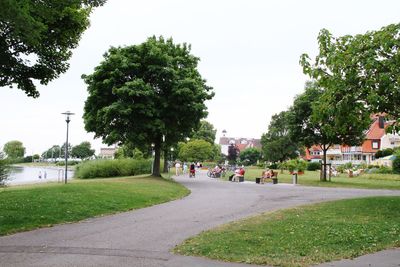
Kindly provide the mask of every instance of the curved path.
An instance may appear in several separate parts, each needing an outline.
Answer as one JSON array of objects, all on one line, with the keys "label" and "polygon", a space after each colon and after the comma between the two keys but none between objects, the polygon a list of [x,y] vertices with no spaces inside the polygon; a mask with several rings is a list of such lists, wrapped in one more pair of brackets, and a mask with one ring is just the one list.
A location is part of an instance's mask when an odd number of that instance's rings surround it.
[{"label": "curved path", "polygon": [[40,229],[8,236],[0,237],[0,266],[7,266],[248,266],[243,264],[224,263],[200,258],[174,255],[169,252],[174,246],[189,237],[221,224],[266,211],[270,211],[293,206],[338,199],[378,195],[400,195],[400,191],[327,188],[295,186],[284,184],[273,185],[269,184],[260,185],[252,183],[236,183],[224,182],[206,177],[204,172],[198,174],[196,178],[180,177],[175,179],[193,192],[183,199],[178,200],[134,211],[90,219],[81,222]]}]

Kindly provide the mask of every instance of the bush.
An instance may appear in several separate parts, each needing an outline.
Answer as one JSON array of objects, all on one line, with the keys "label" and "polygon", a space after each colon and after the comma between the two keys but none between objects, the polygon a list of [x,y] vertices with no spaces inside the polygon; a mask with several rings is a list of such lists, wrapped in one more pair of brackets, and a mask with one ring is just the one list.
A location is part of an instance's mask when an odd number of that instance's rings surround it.
[{"label": "bush", "polygon": [[303,160],[299,159],[291,159],[293,160],[289,160],[285,162],[284,161],[284,166],[291,172],[295,171],[295,170],[299,171],[303,171],[305,170],[307,166],[307,162]]},{"label": "bush", "polygon": [[400,153],[398,153],[397,152],[396,157],[393,161],[393,166],[392,164],[393,169],[393,173],[400,174]]},{"label": "bush", "polygon": [[76,167],[75,177],[83,179],[96,178],[114,177],[123,176],[130,176],[144,174],[151,172],[151,167],[152,159],[117,159],[115,160],[101,160],[87,161],[80,164]]},{"label": "bush", "polygon": [[267,168],[275,170],[280,168],[279,167],[277,163],[272,163],[268,165]]},{"label": "bush", "polygon": [[[76,165],[82,162],[78,161],[68,161],[68,165],[71,166]],[[65,166],[65,161],[60,161],[55,164],[58,166]]]},{"label": "bush", "polygon": [[318,162],[309,162],[307,165],[307,170],[310,171],[315,171],[320,169],[321,168],[321,164]]}]

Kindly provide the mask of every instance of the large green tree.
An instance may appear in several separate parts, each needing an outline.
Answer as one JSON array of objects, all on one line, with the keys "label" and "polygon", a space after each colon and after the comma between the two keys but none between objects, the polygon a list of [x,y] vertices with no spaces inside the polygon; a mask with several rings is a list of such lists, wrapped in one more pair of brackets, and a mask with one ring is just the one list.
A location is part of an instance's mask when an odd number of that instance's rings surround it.
[{"label": "large green tree", "polygon": [[216,130],[212,124],[205,120],[201,120],[200,123],[199,127],[194,131],[191,137],[193,139],[199,139],[204,140],[212,144],[214,144],[217,130]]},{"label": "large green tree", "polygon": [[319,53],[312,61],[307,54],[302,55],[301,62],[304,72],[317,81],[319,85],[330,90],[337,101],[336,106],[344,106],[355,103],[361,103],[360,108],[361,112],[365,112],[370,114],[376,112],[384,112],[396,118],[400,118],[400,28],[400,24],[392,24],[375,31],[370,31],[364,34],[359,34],[354,36],[348,35],[340,37],[333,37],[331,33],[325,29],[321,30],[318,37]]},{"label": "large green tree", "polygon": [[239,157],[240,157],[240,161],[245,165],[254,165],[259,160],[261,156],[261,152],[260,149],[252,147],[253,148],[247,148],[240,152]]},{"label": "large green tree", "polygon": [[201,162],[207,160],[213,159],[214,155],[213,146],[208,142],[204,140],[192,140],[182,145],[181,146],[179,152],[179,158],[184,161],[196,162],[199,161]]},{"label": "large green tree", "polygon": [[264,155],[264,159],[271,162],[281,162],[298,157],[298,152],[299,148],[296,142],[293,141],[290,135],[289,128],[290,130],[289,119],[289,111],[283,111],[278,114],[274,114],[268,127],[268,131],[264,134],[263,134],[261,139],[262,149]]},{"label": "large green tree", "polygon": [[25,152],[25,148],[23,145],[23,143],[17,140],[13,140],[8,142],[4,145],[3,150],[6,154],[8,158],[12,159],[21,158],[24,156]]},{"label": "large green tree", "polygon": [[95,150],[91,148],[91,143],[87,141],[83,142],[78,145],[72,147],[71,151],[71,155],[73,158],[77,158],[84,159],[88,158],[94,155],[95,154]]},{"label": "large green tree", "polygon": [[38,81],[42,84],[46,84],[57,77],[68,69],[68,61],[72,54],[71,50],[77,46],[81,35],[89,25],[89,15],[92,8],[103,4],[106,0],[70,0],[66,1],[54,0],[39,1],[35,0],[1,0],[0,5],[0,86],[8,86],[12,87],[15,85],[29,96],[38,98],[39,94],[33,81]]},{"label": "large green tree", "polygon": [[191,47],[186,44],[176,44],[170,39],[152,37],[142,44],[124,47],[112,48],[104,55],[104,60],[95,69],[93,74],[83,76],[88,88],[89,95],[85,103],[84,114],[85,129],[90,132],[94,132],[96,137],[100,137],[109,145],[117,143],[122,144],[129,142],[138,147],[145,145],[154,144],[155,157],[153,171],[153,175],[160,175],[160,150],[168,151],[168,147],[189,136],[202,118],[207,116],[205,101],[211,99],[214,94],[197,69],[199,59],[190,53]]},{"label": "large green tree", "polygon": [[64,153],[59,145],[53,145],[53,146],[42,153],[42,158],[47,158],[45,159],[53,158],[53,159],[57,158],[61,158],[64,154],[62,153]]},{"label": "large green tree", "polygon": [[[289,111],[289,119],[291,139],[307,147],[314,145],[320,145],[323,152],[323,161],[325,166],[327,160],[326,156],[329,148],[334,144],[351,145],[360,145],[365,138],[364,133],[370,123],[369,114],[362,112],[363,104],[358,102],[353,102],[352,97],[346,97],[342,98],[329,88],[322,88],[315,82],[307,82],[305,88],[304,92],[296,97],[292,106]],[[321,181],[326,181],[327,175],[326,170],[321,177]]]}]

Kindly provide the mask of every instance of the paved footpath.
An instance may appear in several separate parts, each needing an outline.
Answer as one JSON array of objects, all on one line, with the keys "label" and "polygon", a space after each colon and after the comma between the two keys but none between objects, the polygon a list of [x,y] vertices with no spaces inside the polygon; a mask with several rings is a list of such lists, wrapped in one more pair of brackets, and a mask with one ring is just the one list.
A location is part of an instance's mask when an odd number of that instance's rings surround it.
[{"label": "paved footpath", "polygon": [[[208,178],[204,172],[199,174],[193,179],[181,176],[175,179],[193,192],[183,199],[178,200],[134,211],[90,219],[77,223],[65,224],[7,236],[0,237],[0,266],[248,266],[250,265],[219,262],[195,257],[189,257],[171,254],[170,250],[187,238],[218,225],[266,211],[270,211],[300,205],[338,199],[380,195],[400,195],[400,191],[324,188],[296,186],[284,184],[273,185],[269,184],[260,185],[252,183],[231,183]],[[353,261],[329,263],[323,266],[349,266],[353,264],[360,264],[355,266],[399,266],[400,250],[393,249],[379,254]]]}]

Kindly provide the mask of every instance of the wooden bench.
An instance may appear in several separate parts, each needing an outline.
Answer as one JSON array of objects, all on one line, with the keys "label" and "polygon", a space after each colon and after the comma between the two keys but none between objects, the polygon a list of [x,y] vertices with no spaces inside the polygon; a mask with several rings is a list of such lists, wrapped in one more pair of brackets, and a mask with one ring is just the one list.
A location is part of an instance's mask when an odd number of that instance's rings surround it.
[{"label": "wooden bench", "polygon": [[277,184],[278,182],[278,172],[273,172],[273,175],[269,178],[256,178],[256,183],[264,183],[265,181],[266,180],[271,179],[271,180],[273,184]]}]

